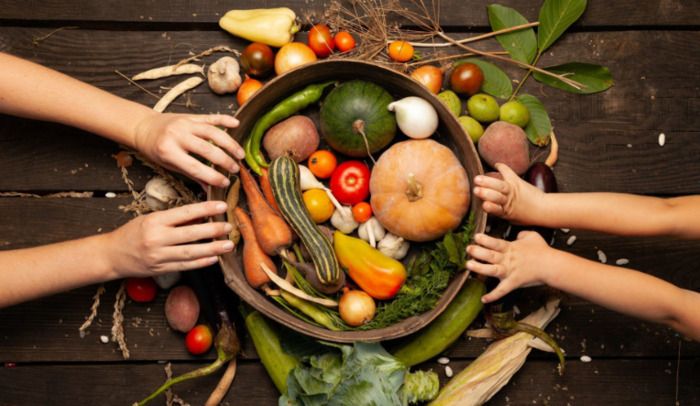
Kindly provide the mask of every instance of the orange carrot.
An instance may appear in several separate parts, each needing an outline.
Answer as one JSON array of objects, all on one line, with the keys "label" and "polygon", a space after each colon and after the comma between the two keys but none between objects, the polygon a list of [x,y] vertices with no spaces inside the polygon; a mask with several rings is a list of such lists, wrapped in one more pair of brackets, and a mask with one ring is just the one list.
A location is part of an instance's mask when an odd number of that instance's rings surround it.
[{"label": "orange carrot", "polygon": [[245,167],[241,166],[240,173],[241,182],[246,195],[248,207],[251,215],[255,233],[259,244],[263,251],[268,255],[274,255],[279,254],[280,250],[291,245],[293,236],[292,231],[283,218],[281,217],[272,209],[263,196],[261,191],[251,174]]},{"label": "orange carrot", "polygon": [[260,185],[264,196],[266,200],[271,207],[275,212],[279,213],[280,211],[276,201],[274,198],[271,186],[269,179],[268,172],[267,168],[262,168],[262,174],[260,177]]},{"label": "orange carrot", "polygon": [[271,258],[263,251],[259,244],[253,228],[253,224],[250,218],[241,207],[236,207],[234,212],[238,226],[243,237],[244,243],[242,257],[244,273],[247,281],[252,287],[257,288],[270,281],[269,277],[262,269],[260,264],[264,263],[272,270],[277,273],[275,265]]}]

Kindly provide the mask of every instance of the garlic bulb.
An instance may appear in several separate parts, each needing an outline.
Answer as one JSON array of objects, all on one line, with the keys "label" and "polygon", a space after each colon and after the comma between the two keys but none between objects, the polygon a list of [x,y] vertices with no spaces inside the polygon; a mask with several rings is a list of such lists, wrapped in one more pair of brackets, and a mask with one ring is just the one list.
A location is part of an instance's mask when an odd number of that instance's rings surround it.
[{"label": "garlic bulb", "polygon": [[358,236],[362,239],[369,242],[371,246],[376,248],[378,241],[385,237],[386,232],[384,228],[374,216],[368,220],[364,223],[359,226],[358,232]]},{"label": "garlic bulb", "polygon": [[396,117],[397,123],[402,132],[409,137],[415,139],[423,139],[431,136],[437,130],[438,124],[438,114],[434,107],[426,100],[415,96],[410,96],[388,104],[388,110],[396,113]]},{"label": "garlic bulb", "polygon": [[335,210],[330,220],[332,225],[339,231],[345,234],[352,233],[359,225],[354,219],[351,212],[351,208],[348,206],[344,206],[340,209]]},{"label": "garlic bulb", "polygon": [[395,259],[400,260],[404,258],[407,255],[410,245],[408,241],[406,241],[402,238],[390,233],[386,233],[386,235],[379,241],[378,246],[379,251],[388,256]]},{"label": "garlic bulb", "polygon": [[240,75],[240,70],[239,63],[233,58],[229,56],[226,56],[219,59],[209,67],[207,77],[209,85],[212,91],[218,94],[222,94],[235,92],[242,83],[242,79]]},{"label": "garlic bulb", "polygon": [[151,210],[155,211],[164,210],[170,207],[170,204],[180,197],[177,191],[168,182],[165,178],[157,176],[147,182],[144,189],[145,195],[145,203]]}]

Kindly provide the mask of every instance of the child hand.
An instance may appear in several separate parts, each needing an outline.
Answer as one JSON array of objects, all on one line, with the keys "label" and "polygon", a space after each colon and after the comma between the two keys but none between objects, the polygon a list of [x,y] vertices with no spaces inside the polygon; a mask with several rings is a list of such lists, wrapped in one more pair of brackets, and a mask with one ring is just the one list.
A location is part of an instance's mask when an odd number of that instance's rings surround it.
[{"label": "child hand", "polygon": [[232,156],[239,160],[244,158],[244,151],[239,144],[224,131],[216,127],[221,126],[229,128],[234,128],[238,126],[238,120],[231,116],[218,114],[204,115],[161,113],[154,113],[139,123],[136,129],[134,144],[136,148],[153,161],[168,169],[175,170],[206,184],[226,187],[229,183],[227,177],[216,170],[199,161],[189,154],[194,154],[209,161],[230,172],[237,172],[239,168]]},{"label": "child hand", "polygon": [[235,245],[230,241],[213,241],[196,243],[201,240],[207,240],[226,235],[231,231],[232,226],[225,222],[198,222],[203,219],[226,211],[226,203],[218,201],[209,201],[184,206],[137,217],[110,234],[110,261],[117,278],[131,276],[146,277],[168,272],[189,270],[208,266],[217,262],[218,255],[231,251]]},{"label": "child hand", "polygon": [[526,231],[520,233],[516,241],[510,242],[492,237],[485,234],[476,234],[474,240],[478,245],[468,245],[467,251],[471,258],[467,263],[467,269],[480,274],[500,279],[498,286],[482,297],[482,303],[488,303],[499,299],[511,291],[518,288],[545,284],[545,271],[550,268],[545,264],[550,255],[547,251],[552,250],[537,232]]},{"label": "child hand", "polygon": [[487,213],[498,216],[516,223],[525,224],[537,224],[537,214],[542,208],[542,201],[544,197],[544,193],[536,187],[528,183],[521,178],[506,165],[499,163],[495,165],[503,179],[485,175],[476,176],[474,180],[475,186],[473,190],[474,194],[483,200],[483,208]]}]

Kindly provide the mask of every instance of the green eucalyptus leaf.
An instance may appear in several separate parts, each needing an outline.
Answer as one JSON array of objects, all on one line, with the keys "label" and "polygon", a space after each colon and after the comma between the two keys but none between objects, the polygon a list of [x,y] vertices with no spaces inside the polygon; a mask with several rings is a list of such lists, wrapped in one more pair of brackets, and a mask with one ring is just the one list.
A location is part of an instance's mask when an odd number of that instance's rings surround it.
[{"label": "green eucalyptus leaf", "polygon": [[549,86],[557,88],[574,93],[581,94],[590,94],[605,91],[613,85],[613,78],[608,68],[600,65],[575,62],[544,68],[555,74],[563,75],[570,79],[580,83],[586,87],[581,89],[577,89],[569,85],[554,77],[537,72],[534,73],[534,78],[539,81]]},{"label": "green eucalyptus leaf", "polygon": [[[516,31],[496,36],[496,38],[503,48],[508,51],[511,57],[516,60],[527,63],[531,63],[537,52],[537,39],[533,28],[527,28]],[[490,25],[494,31],[521,25],[529,23],[526,19],[514,9],[497,4],[492,4],[487,7]]]},{"label": "green eucalyptus leaf", "polygon": [[482,86],[481,91],[501,99],[506,99],[510,97],[513,91],[511,80],[504,71],[497,66],[491,63],[478,58],[469,58],[458,61],[455,66],[468,62],[477,65],[483,71],[484,79]]},{"label": "green eucalyptus leaf", "polygon": [[544,106],[536,97],[528,94],[523,94],[517,97],[518,102],[519,101],[527,107],[530,114],[530,120],[525,129],[529,141],[538,146],[546,146],[549,142],[552,129],[551,122]]},{"label": "green eucalyptus leaf", "polygon": [[545,0],[540,10],[539,18],[538,39],[539,52],[542,53],[552,45],[583,13],[587,4],[587,0]]}]

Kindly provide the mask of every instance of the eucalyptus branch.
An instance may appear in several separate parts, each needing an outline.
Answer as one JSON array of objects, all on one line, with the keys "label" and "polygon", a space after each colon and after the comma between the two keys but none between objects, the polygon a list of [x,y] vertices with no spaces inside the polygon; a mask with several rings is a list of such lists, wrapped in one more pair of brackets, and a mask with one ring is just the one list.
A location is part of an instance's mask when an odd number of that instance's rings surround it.
[{"label": "eucalyptus branch", "polygon": [[[474,42],[495,36],[538,26],[540,22],[532,22],[515,26],[491,32],[455,41],[458,44],[464,44]],[[428,47],[437,48],[454,46],[457,44],[450,42],[440,43],[436,44],[424,42],[408,42],[415,47]],[[391,39],[388,43],[392,42]]]},{"label": "eucalyptus branch", "polygon": [[562,75],[557,74],[517,60],[499,55],[495,55],[484,51],[479,50],[464,44],[458,42],[441,31],[437,31],[437,35],[449,42],[467,51],[486,57],[517,65],[523,68],[529,69],[557,79],[576,89],[580,90],[586,86]]}]

